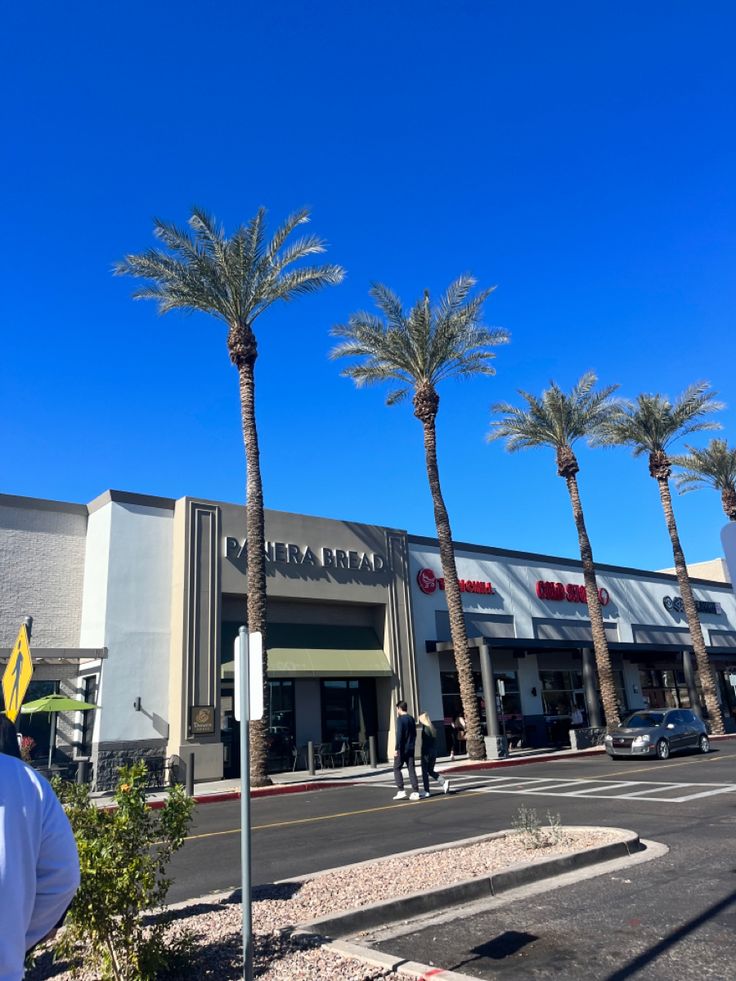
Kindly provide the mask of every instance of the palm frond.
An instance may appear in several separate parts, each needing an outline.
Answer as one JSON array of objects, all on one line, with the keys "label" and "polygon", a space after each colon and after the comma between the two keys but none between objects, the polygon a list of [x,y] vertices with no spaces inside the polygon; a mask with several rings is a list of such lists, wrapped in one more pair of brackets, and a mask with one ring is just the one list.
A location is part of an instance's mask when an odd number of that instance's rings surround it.
[{"label": "palm frond", "polygon": [[228,239],[223,228],[202,208],[196,207],[191,210],[187,230],[156,218],[153,232],[166,249],[150,249],[138,255],[129,255],[113,267],[115,275],[129,275],[149,281],[148,286],[137,291],[136,298],[157,300],[161,312],[177,309],[205,311],[223,319],[231,326],[250,329],[255,318],[278,300],[289,300],[301,294],[312,293],[342,280],[345,272],[337,265],[299,267],[284,273],[284,268],[310,255],[324,251],[324,243],[315,236],[306,236],[279,253],[290,233],[309,218],[305,209],[296,212],[278,229],[269,243],[265,245],[265,209],[261,208]]},{"label": "palm frond", "polygon": [[333,327],[331,333],[343,340],[330,353],[331,358],[349,358],[361,361],[343,372],[361,385],[380,381],[400,380],[403,386],[388,393],[388,405],[402,400],[409,392],[427,384],[433,387],[439,382],[450,377],[466,378],[474,375],[495,373],[488,363],[494,356],[489,348],[508,341],[508,333],[500,329],[488,330],[480,321],[483,304],[492,290],[484,290],[473,297],[469,295],[476,283],[471,277],[463,276],[451,283],[438,305],[432,308],[428,291],[406,312],[397,294],[381,283],[372,283],[370,294],[379,310],[379,316],[362,312],[352,315],[347,323]]},{"label": "palm frond", "polygon": [[721,428],[718,422],[704,418],[706,414],[719,410],[724,406],[715,399],[708,382],[700,382],[690,386],[673,402],[666,396],[659,394],[640,394],[635,401],[621,400],[615,413],[600,426],[596,441],[603,445],[623,445],[630,446],[635,457],[644,454],[665,453],[675,441],[694,432]]},{"label": "palm frond", "polygon": [[492,420],[488,441],[505,438],[508,451],[546,445],[558,450],[572,446],[581,438],[592,439],[603,425],[618,411],[618,401],[611,397],[619,386],[609,385],[596,391],[597,377],[594,372],[585,372],[568,393],[553,381],[540,397],[519,389],[519,394],[526,403],[525,409],[504,402],[492,406],[492,412],[502,418]]},{"label": "palm frond", "polygon": [[678,490],[682,493],[704,486],[709,486],[719,491],[736,489],[736,448],[729,447],[725,439],[712,439],[705,448],[697,448],[686,445],[689,454],[671,457],[672,464],[683,470],[674,477]]}]

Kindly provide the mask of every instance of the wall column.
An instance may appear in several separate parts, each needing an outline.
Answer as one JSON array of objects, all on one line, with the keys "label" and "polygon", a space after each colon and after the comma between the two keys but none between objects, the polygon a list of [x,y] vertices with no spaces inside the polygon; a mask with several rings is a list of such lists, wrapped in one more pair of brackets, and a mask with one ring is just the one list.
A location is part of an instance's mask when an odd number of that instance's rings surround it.
[{"label": "wall column", "polygon": [[497,710],[496,695],[490,650],[490,645],[483,644],[479,647],[480,663],[486,710],[486,727],[488,736],[496,736],[500,735]]},{"label": "wall column", "polygon": [[691,653],[689,650],[682,650],[682,657],[683,671],[688,691],[692,710],[698,717],[702,719],[702,709],[698,695],[696,686]]},{"label": "wall column", "polygon": [[601,714],[594,654],[592,648],[583,648],[582,653],[582,668],[585,699],[588,713],[588,721],[590,727],[597,728],[602,727],[603,723]]}]

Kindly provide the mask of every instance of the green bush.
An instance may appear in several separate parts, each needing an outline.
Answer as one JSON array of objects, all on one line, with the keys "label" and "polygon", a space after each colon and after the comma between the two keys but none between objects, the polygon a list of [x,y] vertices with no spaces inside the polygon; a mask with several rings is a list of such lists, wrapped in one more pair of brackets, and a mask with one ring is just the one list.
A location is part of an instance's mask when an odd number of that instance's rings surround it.
[{"label": "green bush", "polygon": [[[146,763],[141,762],[121,769],[114,799],[117,807],[103,810],[90,801],[89,787],[56,780],[53,785],[64,805],[76,838],[81,868],[81,885],[70,909],[56,945],[56,956],[76,961],[84,960],[85,968],[96,968],[101,978],[119,981],[148,981],[165,972],[173,959],[182,953],[182,942],[175,949],[166,944],[167,916],[163,907],[170,884],[166,870],[171,857],[183,844],[190,823],[193,803],[181,786],[172,787],[162,808],[154,810],[147,806],[145,793]],[[160,913],[144,926],[143,913]]]},{"label": "green bush", "polygon": [[535,809],[521,805],[512,823],[513,828],[520,837],[527,848],[534,849],[547,847],[564,843],[566,838],[561,826],[560,814],[553,814],[548,810],[546,814],[548,824],[544,829],[541,825]]}]

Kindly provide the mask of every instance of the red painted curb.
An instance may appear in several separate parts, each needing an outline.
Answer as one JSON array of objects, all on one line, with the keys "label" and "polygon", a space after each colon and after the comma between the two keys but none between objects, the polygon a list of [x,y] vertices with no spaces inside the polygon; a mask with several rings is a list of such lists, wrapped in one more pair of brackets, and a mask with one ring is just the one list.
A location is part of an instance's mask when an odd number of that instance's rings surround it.
[{"label": "red painted curb", "polygon": [[[603,746],[579,751],[560,754],[548,754],[516,758],[509,758],[491,761],[482,761],[476,764],[443,765],[443,772],[456,773],[471,773],[500,768],[596,755],[606,753]],[[359,778],[336,781],[310,781],[292,784],[279,784],[251,789],[251,798],[264,797],[299,793],[350,786],[359,786],[364,782]],[[240,799],[240,790],[232,790],[199,795],[195,794],[193,798],[196,804],[224,802]],[[711,741],[732,740],[736,739],[736,733],[710,736]],[[152,809],[160,809],[165,802],[161,800],[153,800],[147,806]],[[102,806],[102,810],[112,810],[116,805]]]}]

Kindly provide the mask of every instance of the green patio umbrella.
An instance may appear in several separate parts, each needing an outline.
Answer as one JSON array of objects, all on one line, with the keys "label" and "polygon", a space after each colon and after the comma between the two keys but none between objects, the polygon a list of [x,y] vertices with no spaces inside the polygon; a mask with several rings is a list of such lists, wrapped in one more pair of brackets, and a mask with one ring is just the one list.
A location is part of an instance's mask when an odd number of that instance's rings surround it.
[{"label": "green patio umbrella", "polygon": [[21,708],[21,714],[33,714],[47,712],[51,715],[51,730],[48,765],[50,769],[52,763],[53,753],[55,746],[57,722],[56,714],[60,712],[81,711],[100,708],[100,706],[58,694],[50,694],[30,702],[24,703]]}]

